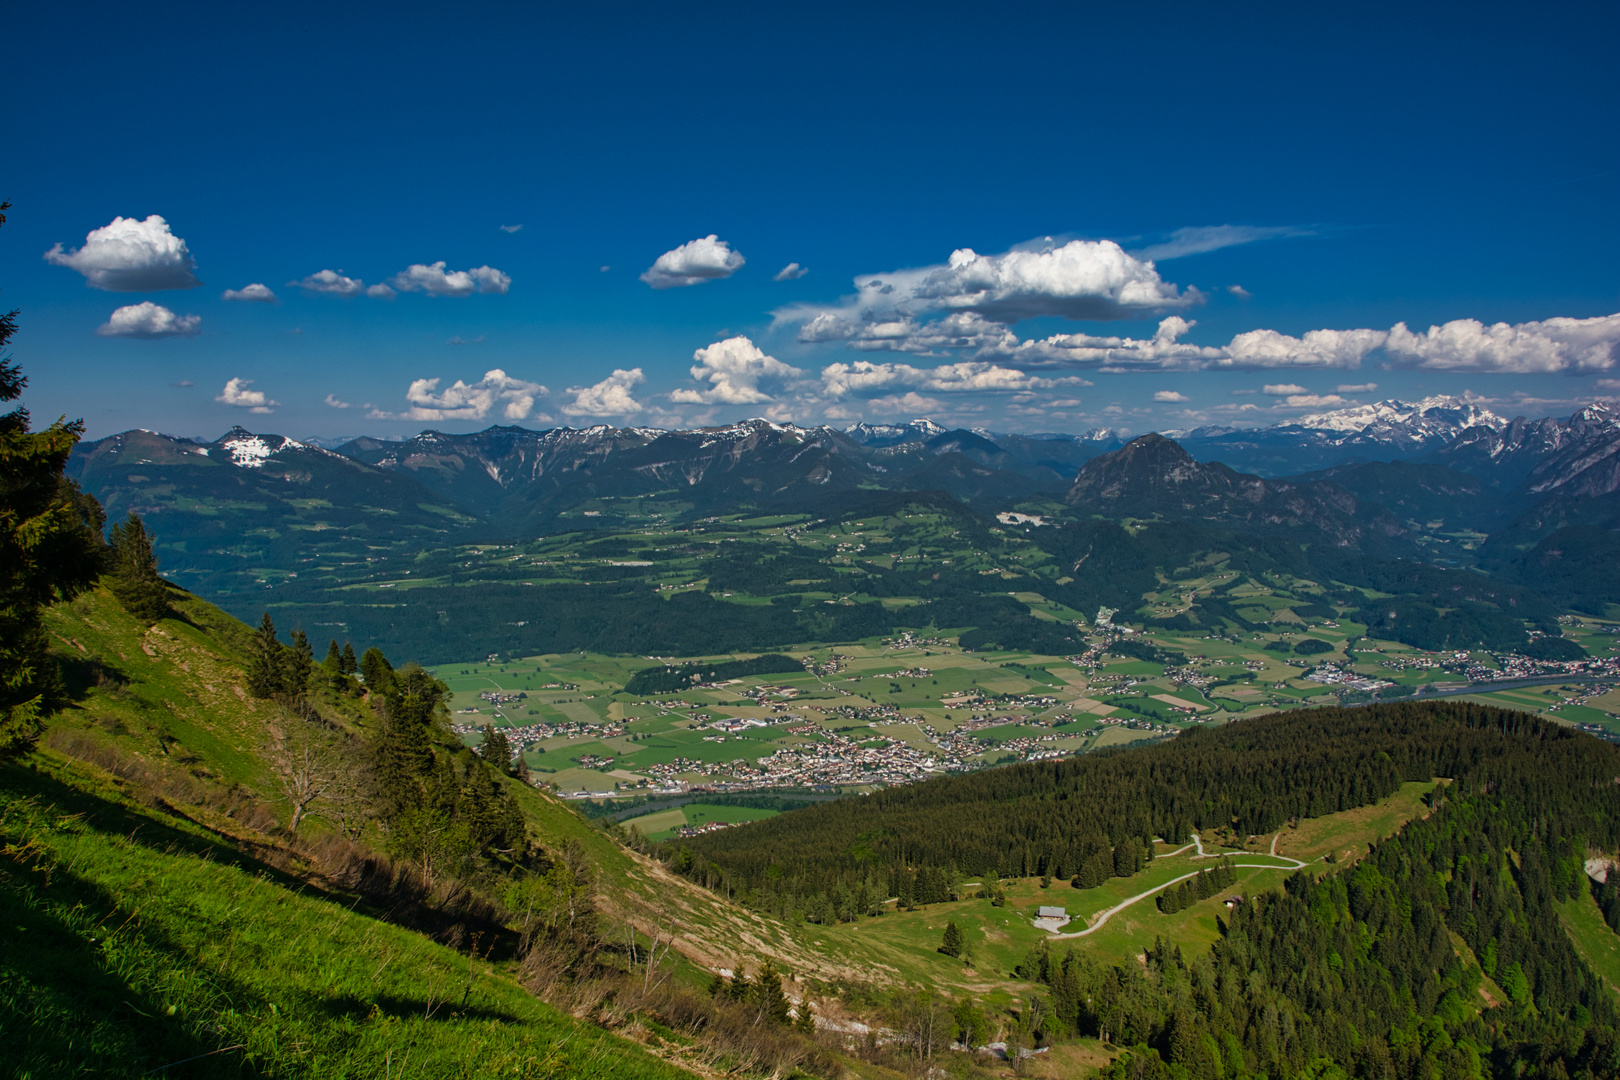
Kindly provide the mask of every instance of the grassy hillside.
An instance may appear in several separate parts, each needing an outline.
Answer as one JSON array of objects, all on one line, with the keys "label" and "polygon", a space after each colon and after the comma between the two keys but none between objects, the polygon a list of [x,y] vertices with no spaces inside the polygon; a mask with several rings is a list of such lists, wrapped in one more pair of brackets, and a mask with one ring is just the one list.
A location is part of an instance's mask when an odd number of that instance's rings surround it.
[{"label": "grassy hillside", "polygon": [[[409,1052],[414,1075],[674,1076],[678,1069],[577,1016],[623,1031],[679,1060],[742,1069],[765,1051],[701,1034],[726,1017],[681,1004],[682,986],[706,984],[714,968],[774,962],[789,978],[789,993],[805,979],[865,978],[872,970],[815,956],[781,926],[666,872],[557,800],[507,777],[499,781],[521,809],[529,845],[542,865],[576,851],[597,922],[593,980],[609,979],[584,995],[523,957],[516,932],[523,920],[505,912],[500,874],[431,881],[381,853],[375,823],[345,835],[356,809],[330,798],[313,803],[299,835],[291,835],[276,750],[305,719],[246,693],[243,657],[252,646],[247,628],[198,598],[176,592],[173,616],[146,630],[98,589],[49,611],[46,624],[73,704],[51,720],[44,743],[26,762],[0,772],[6,904],[21,913],[0,944],[1,1030],[17,1036],[0,1056],[18,1076],[107,1075],[105,1061],[125,1062],[131,1076],[202,1053],[220,1052],[167,1075],[388,1076]],[[660,968],[686,1024],[661,1024],[654,1003],[614,1002],[613,981],[641,961],[651,938],[676,942]],[[365,702],[340,695],[319,702],[320,721],[338,738],[372,739],[379,723]],[[551,994],[575,1017],[546,1005],[529,991]]]},{"label": "grassy hillside", "polygon": [[15,1077],[141,1076],[163,1067],[166,1076],[374,1077],[383,1075],[672,1078],[686,1074],[622,1040],[542,1004],[496,966],[354,910],[353,902],[259,863],[180,813],[136,805],[122,796],[116,777],[47,749],[31,765],[0,769],[0,891],[7,916],[0,945],[0,1018],[7,1074]]}]

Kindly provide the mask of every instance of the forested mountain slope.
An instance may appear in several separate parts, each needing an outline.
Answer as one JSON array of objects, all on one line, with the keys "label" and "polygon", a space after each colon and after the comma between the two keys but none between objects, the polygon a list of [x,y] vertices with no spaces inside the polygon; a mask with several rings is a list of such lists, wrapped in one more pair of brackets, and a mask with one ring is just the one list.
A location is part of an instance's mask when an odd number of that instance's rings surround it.
[{"label": "forested mountain slope", "polygon": [[1345,869],[1319,864],[1294,873],[1282,891],[1244,898],[1209,954],[1188,956],[1165,942],[1147,950],[1142,964],[1110,965],[1053,947],[1025,965],[1050,989],[1045,1001],[1030,1003],[1037,1039],[1091,1035],[1137,1048],[1108,1074],[1121,1077],[1246,1076],[1614,1076],[1620,1069],[1616,991],[1593,973],[1566,931],[1560,906],[1588,895],[1585,859],[1620,848],[1620,750],[1565,728],[1494,708],[1454,703],[1301,712],[1186,733],[1169,743],[1069,762],[1032,764],[926,783],[808,810],[670,846],[666,857],[689,874],[757,902],[790,893],[848,889],[851,882],[888,877],[906,900],[955,875],[1071,875],[1132,876],[1155,838],[1212,830],[1264,834],[1297,819],[1371,802],[1405,780],[1449,777],[1429,795],[1432,812]]}]

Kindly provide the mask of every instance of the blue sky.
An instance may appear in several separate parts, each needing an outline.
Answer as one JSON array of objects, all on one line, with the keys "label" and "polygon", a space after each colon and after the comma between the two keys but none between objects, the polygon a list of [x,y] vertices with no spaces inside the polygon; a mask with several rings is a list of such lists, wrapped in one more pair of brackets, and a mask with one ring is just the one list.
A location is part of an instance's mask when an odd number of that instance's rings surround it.
[{"label": "blue sky", "polygon": [[[564,14],[529,5],[233,6],[25,5],[8,18],[4,184],[13,211],[0,237],[0,302],[23,311],[13,353],[32,381],[25,401],[38,417],[83,416],[93,437],[137,426],[213,438],[234,423],[296,436],[478,429],[492,423],[682,425],[764,415],[806,424],[910,417],[1029,432],[1266,423],[1359,401],[1467,392],[1500,414],[1548,415],[1620,391],[1620,150],[1612,54],[1620,7],[1594,3],[1476,9],[1193,5],[581,5]],[[256,284],[275,301],[224,298]]]}]

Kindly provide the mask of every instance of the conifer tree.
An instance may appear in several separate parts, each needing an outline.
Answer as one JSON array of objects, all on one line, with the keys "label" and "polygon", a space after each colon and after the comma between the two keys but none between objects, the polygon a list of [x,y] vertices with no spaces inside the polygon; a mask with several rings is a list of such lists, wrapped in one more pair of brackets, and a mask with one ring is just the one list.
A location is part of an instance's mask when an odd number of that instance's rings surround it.
[{"label": "conifer tree", "polygon": [[359,672],[368,692],[388,692],[390,679],[394,669],[380,649],[373,647],[366,650],[359,663]]},{"label": "conifer tree", "polygon": [[351,642],[345,642],[342,652],[340,672],[345,675],[355,675],[360,668]]},{"label": "conifer tree", "polygon": [[513,755],[508,738],[503,730],[492,725],[485,726],[482,753],[483,760],[492,768],[504,774],[509,773]]},{"label": "conifer tree", "polygon": [[[386,819],[391,819],[427,803],[443,814],[453,810],[459,789],[452,776],[441,775],[432,751],[429,729],[443,703],[446,687],[415,665],[408,665],[394,678],[390,668],[383,693],[384,718],[377,748],[376,772]],[[372,648],[365,657],[382,659],[379,651]]]},{"label": "conifer tree", "polygon": [[342,675],[342,658],[336,640],[332,639],[329,643],[328,653],[320,665],[333,675]]},{"label": "conifer tree", "polygon": [[790,1019],[790,1003],[783,989],[781,977],[771,960],[766,960],[751,988],[751,997],[763,1018],[782,1025],[788,1024]]},{"label": "conifer tree", "polygon": [[1113,876],[1122,877],[1130,877],[1140,869],[1140,857],[1134,839],[1128,837],[1116,845],[1113,854]]},{"label": "conifer tree", "polygon": [[949,920],[943,934],[943,940],[937,951],[952,958],[960,958],[963,947],[963,933],[954,921]]},{"label": "conifer tree", "polygon": [[797,1014],[793,1026],[800,1033],[808,1035],[814,1035],[817,1029],[808,993],[802,998],[797,1010]]},{"label": "conifer tree", "polygon": [[170,613],[168,585],[159,574],[153,539],[139,516],[131,512],[125,521],[114,525],[111,536],[109,573],[106,578],[107,586],[127,612],[146,626],[152,626]]},{"label": "conifer tree", "polygon": [[[58,420],[43,431],[31,432],[29,412],[22,406],[0,416],[0,757],[24,753],[36,743],[44,716],[62,699],[55,666],[47,657],[47,640],[41,617],[43,607],[53,602],[72,598],[93,584],[102,567],[100,506],[63,476],[64,466],[84,427],[81,421]],[[19,367],[3,351],[17,329],[16,310],[0,316],[0,402],[16,401],[27,382]],[[4,223],[8,203],[0,203],[0,226]]]},{"label": "conifer tree", "polygon": [[265,612],[254,638],[248,664],[248,692],[255,697],[265,700],[284,693],[283,668],[281,657],[282,648],[271,614]]},{"label": "conifer tree", "polygon": [[283,685],[286,693],[293,697],[302,696],[306,691],[314,668],[313,649],[303,629],[295,628],[291,634],[291,646],[283,651],[281,656]]}]

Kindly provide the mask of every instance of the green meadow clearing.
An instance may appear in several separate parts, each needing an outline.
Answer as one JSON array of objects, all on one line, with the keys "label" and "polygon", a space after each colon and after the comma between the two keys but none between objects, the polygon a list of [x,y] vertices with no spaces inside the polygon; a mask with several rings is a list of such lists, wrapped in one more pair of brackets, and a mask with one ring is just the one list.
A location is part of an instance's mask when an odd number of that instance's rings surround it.
[{"label": "green meadow clearing", "polygon": [[[1421,796],[1435,786],[1429,782],[1403,784],[1400,790],[1375,805],[1304,821],[1275,835],[1280,859],[1269,856],[1272,835],[1254,838],[1247,848],[1224,847],[1213,830],[1202,837],[1206,853],[1230,856],[1234,863],[1269,863],[1273,868],[1239,868],[1235,885],[1174,915],[1162,914],[1152,895],[1111,916],[1101,928],[1083,937],[1056,937],[1036,927],[1032,921],[1039,906],[1064,907],[1072,920],[1060,935],[1086,929],[1091,918],[1123,901],[1216,863],[1213,858],[1196,859],[1189,845],[1158,844],[1156,856],[1142,871],[1128,878],[1112,878],[1092,889],[1076,889],[1063,880],[1042,888],[1038,878],[1002,880],[1006,906],[976,897],[901,912],[890,906],[885,915],[829,926],[804,926],[801,935],[832,956],[861,957],[902,978],[931,985],[955,986],[1008,1003],[1031,988],[1011,974],[1030,950],[1044,940],[1056,951],[1070,948],[1108,963],[1133,961],[1161,935],[1190,954],[1210,947],[1219,937],[1224,900],[1279,886],[1295,869],[1290,859],[1306,862],[1310,873],[1328,872],[1324,857],[1332,854],[1340,865],[1366,852],[1368,843],[1389,835],[1426,810]],[[938,954],[946,924],[955,921],[970,945],[970,964]]]},{"label": "green meadow clearing", "polygon": [[657,841],[670,839],[677,835],[677,830],[683,826],[697,826],[717,822],[729,825],[772,817],[781,812],[776,810],[697,803],[690,803],[680,807],[626,819],[623,824],[640,832],[650,840]]}]

